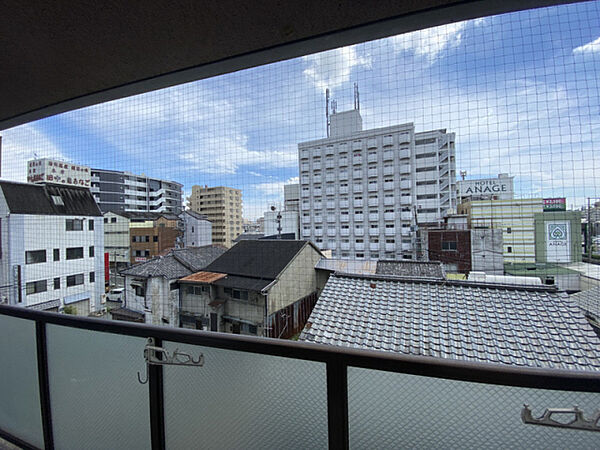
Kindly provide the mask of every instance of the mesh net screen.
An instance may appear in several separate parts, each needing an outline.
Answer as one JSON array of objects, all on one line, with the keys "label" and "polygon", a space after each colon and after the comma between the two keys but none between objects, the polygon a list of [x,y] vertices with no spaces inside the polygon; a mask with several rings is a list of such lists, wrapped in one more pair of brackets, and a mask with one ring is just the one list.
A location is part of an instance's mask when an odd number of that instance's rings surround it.
[{"label": "mesh net screen", "polygon": [[[600,3],[596,1],[536,9],[470,20],[348,46],[87,107],[2,131],[2,135],[1,302],[40,310],[284,339],[300,337],[321,297],[323,316],[333,320],[313,328],[316,342],[335,341],[335,300],[343,295],[326,281],[335,271],[375,276],[381,260],[392,262],[389,275],[496,282],[530,286],[554,285],[559,293],[526,296],[527,309],[513,307],[505,294],[480,294],[503,303],[509,327],[519,339],[540,323],[532,312],[551,304],[557,328],[543,333],[567,341],[577,363],[598,368],[597,357],[587,348],[600,346],[583,316],[600,317],[593,293],[582,313],[568,296],[600,284],[600,249],[600,160],[596,145],[600,138]],[[496,344],[485,340],[497,318],[482,312],[484,322],[469,326],[483,348]],[[452,314],[441,297],[419,318]],[[385,310],[378,310],[365,328],[378,332]],[[555,357],[551,344],[538,350],[546,362]],[[401,264],[431,262],[432,272]],[[400,340],[410,340],[411,327],[401,328]],[[346,345],[370,347],[354,341],[351,330]],[[437,326],[432,320],[420,328]]]}]

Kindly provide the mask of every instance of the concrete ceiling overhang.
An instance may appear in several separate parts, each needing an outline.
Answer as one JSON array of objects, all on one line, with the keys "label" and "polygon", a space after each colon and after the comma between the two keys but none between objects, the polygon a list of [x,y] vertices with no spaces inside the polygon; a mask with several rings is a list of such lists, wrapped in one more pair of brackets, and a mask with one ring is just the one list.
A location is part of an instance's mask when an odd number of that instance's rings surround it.
[{"label": "concrete ceiling overhang", "polygon": [[116,1],[25,1],[5,0],[0,18],[0,130],[65,111],[151,90],[341,46],[475,17],[567,2],[563,1],[498,0],[472,1],[428,0],[269,0],[243,1],[226,0]]}]

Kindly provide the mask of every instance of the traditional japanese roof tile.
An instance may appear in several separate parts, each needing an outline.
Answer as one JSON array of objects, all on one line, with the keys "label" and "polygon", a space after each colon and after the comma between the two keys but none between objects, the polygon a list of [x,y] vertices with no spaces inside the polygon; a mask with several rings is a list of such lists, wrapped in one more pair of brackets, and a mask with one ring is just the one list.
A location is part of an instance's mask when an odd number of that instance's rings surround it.
[{"label": "traditional japanese roof tile", "polygon": [[371,349],[414,355],[524,366],[586,370],[600,370],[600,341],[572,299],[554,288],[509,286],[456,281],[442,281],[381,276],[334,274],[329,279],[299,340],[349,347]]}]

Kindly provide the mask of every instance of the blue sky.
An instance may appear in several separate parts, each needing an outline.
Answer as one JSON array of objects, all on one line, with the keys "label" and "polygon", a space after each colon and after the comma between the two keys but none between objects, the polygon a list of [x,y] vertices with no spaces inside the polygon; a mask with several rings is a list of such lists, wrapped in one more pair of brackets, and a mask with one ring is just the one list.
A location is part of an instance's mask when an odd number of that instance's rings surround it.
[{"label": "blue sky", "polygon": [[469,178],[507,173],[514,175],[517,196],[566,196],[571,205],[581,205],[585,196],[600,196],[600,152],[596,149],[600,140],[600,1],[533,10],[467,21],[334,50],[157,91],[63,114],[4,131],[3,177],[25,181],[25,161],[36,155],[57,157],[94,167],[124,170],[182,182],[188,194],[193,184],[226,185],[243,189],[244,217],[256,218],[271,205],[282,203],[282,185],[298,176],[297,142],[325,137],[324,90],[329,86],[340,110],[352,108],[352,83],[359,83],[363,123],[366,129],[414,121],[417,131],[445,128],[456,133],[457,170],[466,170]]}]

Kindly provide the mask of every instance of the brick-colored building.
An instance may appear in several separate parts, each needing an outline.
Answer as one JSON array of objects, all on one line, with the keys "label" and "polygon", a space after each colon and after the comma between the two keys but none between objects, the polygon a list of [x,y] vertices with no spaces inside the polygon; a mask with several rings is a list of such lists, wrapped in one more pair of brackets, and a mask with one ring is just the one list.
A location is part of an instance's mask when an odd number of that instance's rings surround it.
[{"label": "brick-colored building", "polygon": [[443,263],[448,271],[466,273],[471,270],[471,230],[427,230],[427,240],[426,249],[429,261],[439,261]]},{"label": "brick-colored building", "polygon": [[156,220],[148,220],[141,223],[130,224],[130,231],[131,247],[130,256],[132,264],[144,262],[169,250],[175,247],[177,239],[182,233],[178,228],[178,220],[177,216],[166,215],[158,217]]}]

